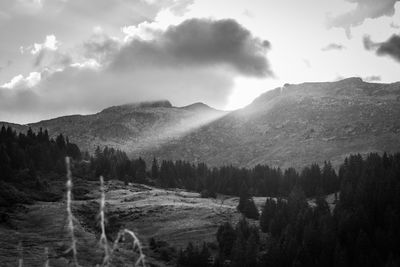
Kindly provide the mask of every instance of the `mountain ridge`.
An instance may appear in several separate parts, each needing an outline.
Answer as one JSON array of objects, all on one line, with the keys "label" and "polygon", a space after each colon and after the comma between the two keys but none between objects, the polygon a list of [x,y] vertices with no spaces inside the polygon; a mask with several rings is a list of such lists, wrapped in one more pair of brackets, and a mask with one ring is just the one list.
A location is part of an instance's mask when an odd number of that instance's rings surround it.
[{"label": "mountain ridge", "polygon": [[353,153],[384,152],[382,151],[394,152],[400,150],[399,140],[400,124],[398,117],[400,113],[400,83],[382,84],[365,82],[358,78],[351,78],[336,82],[328,82],[306,83],[295,85],[287,85],[267,92],[261,95],[250,104],[242,109],[234,111],[222,118],[200,128],[197,132],[189,134],[177,142],[168,144],[160,150],[152,153],[175,159],[183,158],[193,161],[204,161],[210,164],[232,164],[248,167],[263,163],[285,167],[301,167],[309,163],[330,160],[335,164],[340,162],[347,155]]},{"label": "mountain ridge", "polygon": [[133,157],[141,156],[148,159],[154,156],[164,159],[183,159],[195,162],[205,162],[211,165],[231,164],[248,167],[264,163],[275,166],[288,167],[299,167],[315,162],[321,163],[322,160],[330,160],[335,164],[351,153],[386,152],[400,151],[400,118],[400,83],[369,83],[355,77],[333,82],[309,82],[298,84],[288,84],[263,93],[247,106],[241,109],[230,112],[217,111],[203,103],[195,103],[182,107],[173,107],[169,101],[165,100],[141,104],[130,104],[111,107],[91,115],[72,115],[26,125],[36,129],[40,127],[48,128],[51,134],[63,133],[84,149],[91,151],[98,145],[103,146],[107,145],[124,150]]}]

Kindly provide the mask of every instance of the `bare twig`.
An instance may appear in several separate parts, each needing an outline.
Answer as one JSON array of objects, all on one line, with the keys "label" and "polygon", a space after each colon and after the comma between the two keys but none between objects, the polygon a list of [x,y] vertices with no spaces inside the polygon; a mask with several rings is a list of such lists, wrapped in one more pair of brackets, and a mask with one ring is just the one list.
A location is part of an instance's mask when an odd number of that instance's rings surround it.
[{"label": "bare twig", "polygon": [[133,246],[133,250],[137,249],[139,256],[135,263],[135,266],[141,266],[145,267],[146,265],[144,252],[143,254],[143,248],[140,242],[140,241],[134,232],[127,229],[124,229],[119,232],[117,237],[115,241],[114,242],[112,252],[113,252],[118,248],[120,240],[123,240],[125,235],[128,235],[132,237],[133,241],[132,246]]},{"label": "bare twig", "polygon": [[71,244],[70,248],[65,253],[72,252],[73,258],[73,262],[75,266],[76,267],[80,266],[78,262],[77,256],[77,252],[76,243],[77,243],[74,232],[74,221],[75,219],[73,215],[71,206],[72,200],[72,189],[73,187],[71,170],[70,165],[70,158],[66,157],[67,180],[66,186],[67,188],[67,207],[68,223],[68,227],[70,234],[71,240]]},{"label": "bare twig", "polygon": [[44,251],[46,260],[45,261],[44,267],[50,267],[49,264],[49,252],[47,247],[45,247]]},{"label": "bare twig", "polygon": [[103,247],[104,251],[104,256],[102,266],[108,266],[109,264],[110,257],[109,252],[108,241],[106,236],[105,227],[105,211],[104,213],[105,207],[105,195],[104,180],[103,176],[100,176],[100,188],[101,192],[100,211],[100,220],[101,230],[100,245]]},{"label": "bare twig", "polygon": [[19,242],[18,247],[18,252],[19,256],[18,263],[18,267],[23,267],[23,249],[22,242]]}]

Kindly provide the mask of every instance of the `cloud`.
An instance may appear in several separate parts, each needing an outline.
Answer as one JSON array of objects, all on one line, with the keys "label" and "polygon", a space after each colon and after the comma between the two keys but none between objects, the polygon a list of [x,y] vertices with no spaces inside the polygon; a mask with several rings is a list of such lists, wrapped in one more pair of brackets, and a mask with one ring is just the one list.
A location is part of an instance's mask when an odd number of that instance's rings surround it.
[{"label": "cloud", "polygon": [[371,50],[375,50],[377,55],[382,56],[389,56],[396,60],[396,61],[400,62],[400,36],[398,35],[392,35],[387,41],[379,43],[373,42],[368,36],[364,37],[364,45],[365,49],[371,51]]},{"label": "cloud", "polygon": [[380,55],[387,55],[391,57],[400,62],[400,36],[398,35],[393,35],[390,39],[385,42],[381,43],[381,44],[377,50],[377,54]]},{"label": "cloud", "polygon": [[[246,29],[233,20],[190,19],[164,30],[160,30],[147,40],[135,37],[126,41],[107,36],[102,32],[98,32],[81,45],[81,61],[75,61],[60,69],[50,68],[40,73],[40,81],[29,87],[27,81],[34,77],[19,77],[9,85],[0,87],[0,120],[9,120],[19,114],[18,121],[23,122],[75,113],[92,113],[109,106],[141,101],[168,99],[175,105],[184,105],[193,102],[202,101],[221,109],[226,105],[237,76],[266,77],[273,75],[266,55],[271,43],[255,37]],[[30,97],[29,109],[19,107]],[[8,88],[19,88],[12,91]]]},{"label": "cloud", "polygon": [[59,48],[60,42],[57,40],[55,35],[53,34],[46,36],[44,42],[42,43],[35,43],[26,47],[22,46],[20,48],[21,53],[24,54],[25,52],[29,52],[33,55],[39,54],[40,52],[44,50],[55,51]]},{"label": "cloud", "polygon": [[15,67],[7,70],[3,69],[1,79],[7,79],[20,72],[26,73],[32,69],[32,63],[35,68],[48,66],[54,51],[47,51],[46,55],[34,54],[36,61],[32,62],[26,59],[30,50],[25,51],[25,55],[21,56],[17,48],[30,46],[35,43],[44,44],[43,40],[38,39],[54,33],[58,40],[62,40],[62,47],[57,52],[61,50],[74,53],[77,44],[82,43],[92,33],[93,27],[100,26],[112,36],[121,36],[121,28],[125,25],[136,25],[145,21],[153,21],[160,12],[169,10],[173,8],[170,12],[184,12],[190,5],[192,1],[184,0],[162,0],[152,1],[138,0],[134,1],[130,0],[46,0],[0,0],[0,62],[10,59],[15,60]]},{"label": "cloud", "polygon": [[40,53],[42,50],[46,50],[55,51],[58,49],[60,43],[57,40],[55,35],[47,35],[44,42],[42,43],[35,43],[32,48],[31,51],[31,53],[35,55],[36,54]]},{"label": "cloud", "polygon": [[371,75],[373,76],[368,76],[362,79],[365,81],[370,82],[382,81],[381,76],[377,75]]},{"label": "cloud", "polygon": [[370,36],[368,35],[367,35],[363,37],[363,45],[365,49],[369,51],[377,49],[380,45],[380,43],[377,43],[372,41]]},{"label": "cloud", "polygon": [[41,78],[41,73],[37,72],[32,72],[26,77],[25,78],[22,74],[16,76],[11,79],[11,81],[0,86],[0,87],[9,89],[20,88],[30,88],[36,85],[40,82]]},{"label": "cloud", "polygon": [[36,67],[41,65],[42,62],[45,58],[49,52],[55,52],[59,49],[60,43],[54,34],[51,34],[46,36],[44,41],[42,42],[44,43],[35,43],[32,45],[24,47],[25,46],[21,46],[20,49],[21,54],[25,54],[23,53],[28,52],[31,54],[35,56],[34,63],[33,65]]},{"label": "cloud", "polygon": [[109,62],[121,48],[122,44],[118,39],[110,37],[104,33],[100,32],[101,33],[96,33],[88,40],[83,44],[83,54],[85,58],[94,60],[97,62],[101,62],[104,64]]},{"label": "cloud", "polygon": [[393,16],[395,12],[395,5],[398,0],[345,0],[348,2],[356,4],[356,8],[348,12],[335,17],[328,18],[328,27],[341,27],[347,29],[349,33],[351,27],[360,25],[368,18],[374,19],[383,16]]},{"label": "cloud", "polygon": [[219,20],[199,19],[189,19],[176,26],[170,26],[166,31],[156,35],[154,40],[133,39],[126,45],[122,48],[111,63],[111,68],[116,70],[133,69],[154,65],[166,67],[207,66],[219,65],[220,66],[227,66],[241,74],[251,76],[272,76],[273,74],[265,55],[270,46],[269,42],[258,39],[234,20],[230,19]]},{"label": "cloud", "polygon": [[330,43],[332,44],[329,44],[321,49],[323,51],[339,50],[342,50],[346,48],[343,45],[334,43]]}]

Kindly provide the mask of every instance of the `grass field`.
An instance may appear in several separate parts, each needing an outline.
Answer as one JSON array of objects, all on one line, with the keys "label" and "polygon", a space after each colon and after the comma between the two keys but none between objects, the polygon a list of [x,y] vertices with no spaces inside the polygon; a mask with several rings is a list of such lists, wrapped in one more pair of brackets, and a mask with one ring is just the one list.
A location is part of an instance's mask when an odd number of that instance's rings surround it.
[{"label": "grass field", "polygon": [[[217,228],[224,221],[236,222],[240,217],[236,210],[238,198],[219,195],[217,199],[201,198],[200,194],[176,189],[167,190],[135,184],[126,185],[116,181],[108,181],[105,186],[106,203],[105,208],[108,231],[109,238],[115,238],[116,234],[121,227],[133,230],[142,242],[148,264],[155,266],[169,266],[168,262],[165,258],[160,259],[159,255],[148,249],[148,240],[152,237],[159,241],[167,242],[168,246],[178,248],[186,246],[189,241],[196,243],[207,242],[214,242]],[[72,257],[71,253],[65,253],[71,243],[67,224],[68,220],[65,201],[59,202],[37,202],[32,205],[20,206],[11,212],[9,223],[0,226],[0,258],[1,266],[18,266],[18,260],[22,257],[24,266],[44,266],[47,257],[45,251],[47,247],[50,266],[69,266]],[[100,192],[99,182],[79,182],[80,188],[86,188],[87,193],[79,198],[84,200],[76,200],[72,202],[72,210],[76,218],[75,225],[75,234],[77,240],[78,261],[83,266],[94,266],[102,262],[103,252],[98,240],[100,236],[98,220]],[[131,251],[131,247],[127,244],[118,251],[114,266],[134,266],[136,255]],[[266,198],[255,198],[256,202],[260,209]]]}]

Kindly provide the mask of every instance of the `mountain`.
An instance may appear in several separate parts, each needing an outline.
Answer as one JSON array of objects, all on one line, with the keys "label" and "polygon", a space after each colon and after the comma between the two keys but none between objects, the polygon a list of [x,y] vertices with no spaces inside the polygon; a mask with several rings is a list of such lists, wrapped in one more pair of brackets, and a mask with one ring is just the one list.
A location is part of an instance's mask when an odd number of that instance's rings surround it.
[{"label": "mountain", "polygon": [[183,107],[174,107],[167,101],[150,102],[111,107],[92,115],[79,115],[67,116],[22,126],[12,125],[20,130],[30,126],[36,129],[40,127],[47,128],[52,135],[63,133],[84,150],[94,151],[97,145],[106,145],[121,149],[135,157],[140,156],[149,159],[154,156],[166,159],[183,159],[195,162],[205,162],[211,165],[233,164],[239,166],[253,166],[260,163],[284,167],[300,167],[315,162],[332,161],[334,165],[342,162],[345,156],[351,153],[384,152],[400,152],[400,83],[386,84],[368,83],[359,78],[351,78],[335,82],[304,83],[296,85],[286,84],[282,87],[264,93],[245,108],[228,113],[213,109],[202,103],[197,103]]},{"label": "mountain", "polygon": [[276,166],[289,167],[301,167],[310,163],[331,160],[335,166],[342,161],[347,154],[354,153],[381,152],[386,151],[391,152],[400,151],[400,83],[386,84],[368,83],[359,78],[350,78],[341,81],[333,82],[306,83],[295,85],[287,84],[281,88],[269,91],[260,96],[245,108],[233,112],[200,128],[178,140],[174,140],[151,152],[163,158],[182,159],[193,161],[203,161],[212,165],[231,164],[242,166],[253,166],[260,163],[265,163]]},{"label": "mountain", "polygon": [[171,140],[179,138],[185,134],[219,117],[225,115],[225,112],[214,109],[202,103],[197,103],[190,106],[182,107],[175,107],[168,101],[164,100],[162,101],[136,103],[106,108],[98,113],[90,115],[76,115],[66,116],[25,125],[8,124],[19,131],[25,131],[30,127],[36,131],[40,128],[47,129],[52,136],[62,133],[67,136],[82,149],[93,153],[97,146],[109,146],[123,150],[134,156],[142,156],[144,151],[157,148],[162,144]]}]

